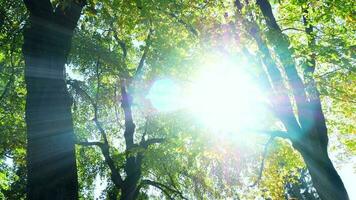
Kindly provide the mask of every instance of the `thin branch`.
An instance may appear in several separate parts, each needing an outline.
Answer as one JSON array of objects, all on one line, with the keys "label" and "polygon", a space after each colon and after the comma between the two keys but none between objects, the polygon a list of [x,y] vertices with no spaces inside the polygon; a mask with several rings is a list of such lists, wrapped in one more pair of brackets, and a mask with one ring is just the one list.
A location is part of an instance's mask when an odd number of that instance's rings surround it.
[{"label": "thin branch", "polygon": [[121,49],[123,54],[122,57],[122,61],[125,62],[127,55],[127,49],[126,44],[123,40],[122,41],[119,37],[116,31],[114,30],[113,29],[114,25],[112,22],[112,27],[111,31],[113,31],[113,35],[116,40],[118,43]]},{"label": "thin branch", "polygon": [[103,148],[101,147],[105,144],[101,142],[78,142],[75,144],[83,146],[97,146],[101,148]]},{"label": "thin branch", "polygon": [[283,32],[289,30],[293,30],[297,31],[304,32],[304,30],[292,27],[288,27],[290,28],[285,28],[281,30]]},{"label": "thin branch", "polygon": [[315,78],[325,78],[333,74],[338,72],[339,71],[345,69],[343,68],[337,68],[337,69],[329,71],[319,75],[316,75]]},{"label": "thin branch", "polygon": [[263,173],[264,166],[265,164],[265,160],[267,156],[268,150],[269,145],[273,142],[274,136],[271,136],[265,145],[263,154],[261,163],[258,176],[257,180],[251,185],[248,187],[254,187],[258,184],[262,177]]},{"label": "thin branch", "polygon": [[147,37],[145,41],[146,45],[144,49],[143,53],[138,66],[134,75],[134,77],[137,77],[141,72],[145,62],[147,55],[149,49],[151,44],[151,38],[153,31],[153,29],[150,29]]}]

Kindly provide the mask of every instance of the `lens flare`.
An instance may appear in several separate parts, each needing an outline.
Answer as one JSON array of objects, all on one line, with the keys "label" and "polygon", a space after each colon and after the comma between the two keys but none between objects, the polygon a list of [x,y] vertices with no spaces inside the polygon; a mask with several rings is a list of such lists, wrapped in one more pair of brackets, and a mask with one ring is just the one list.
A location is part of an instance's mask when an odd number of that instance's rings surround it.
[{"label": "lens flare", "polygon": [[196,76],[192,75],[192,79],[190,83],[183,86],[177,83],[171,79],[165,78],[157,80],[151,88],[147,97],[150,101],[152,105],[157,111],[164,112],[176,111],[180,109],[185,109],[190,113],[204,126],[223,133],[242,131],[248,131],[261,125],[266,119],[267,108],[264,105],[265,100],[264,95],[258,87],[256,82],[245,69],[249,67],[247,62],[242,61],[238,62],[227,59],[215,60],[208,60],[205,65],[198,70]]},{"label": "lens flare", "polygon": [[247,72],[241,69],[247,67],[247,62],[242,62],[238,64],[226,60],[210,61],[202,70],[202,71],[194,81],[190,90],[189,101],[189,108],[200,121],[207,126],[214,129],[228,131],[235,131],[250,128],[261,122],[262,119],[266,110],[262,103],[264,100],[263,94],[259,89],[251,77],[249,77]]},{"label": "lens flare", "polygon": [[180,108],[181,106],[180,99],[180,95],[181,91],[179,85],[172,80],[167,78],[163,78],[156,81],[155,81],[150,90],[148,96],[147,94],[147,99],[149,99],[153,107],[157,110],[163,112],[167,112],[174,111]]}]

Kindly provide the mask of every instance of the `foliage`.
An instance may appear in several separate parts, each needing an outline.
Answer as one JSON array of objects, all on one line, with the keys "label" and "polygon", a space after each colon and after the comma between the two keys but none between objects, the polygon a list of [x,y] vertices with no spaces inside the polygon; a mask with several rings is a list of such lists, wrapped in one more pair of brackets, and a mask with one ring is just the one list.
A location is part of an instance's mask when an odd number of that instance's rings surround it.
[{"label": "foliage", "polygon": [[[228,198],[253,199],[257,193],[260,198],[283,199],[291,187],[301,187],[297,182],[303,182],[291,174],[298,176],[304,165],[300,156],[285,139],[273,139],[265,158],[263,151],[266,137],[253,133],[236,133],[226,136],[204,127],[185,108],[162,113],[154,107],[147,96],[154,82],[166,77],[184,85],[194,79],[193,75],[212,52],[217,54],[222,52],[232,57],[244,57],[251,61],[249,71],[258,80],[263,78],[261,64],[263,55],[248,29],[259,28],[262,39],[266,41],[272,57],[280,69],[283,64],[278,58],[278,50],[287,44],[268,29],[258,6],[252,1],[244,7],[239,16],[233,1],[184,0],[180,1],[168,0],[104,1],[90,0],[84,10],[72,41],[72,48],[66,65],[68,88],[73,100],[72,112],[74,120],[76,141],[81,142],[103,141],[103,137],[94,120],[98,119],[106,133],[111,156],[120,173],[125,174],[123,167],[129,155],[143,155],[141,180],[149,179],[174,189],[164,189],[146,185],[142,187],[139,199],[185,198],[190,199],[223,199]],[[355,156],[356,149],[355,136],[355,44],[355,6],[348,0],[335,1],[329,0],[322,1],[282,0],[272,4],[276,19],[290,44],[289,48],[298,72],[302,75],[311,54],[315,55],[317,65],[314,77],[318,85],[331,139],[329,145],[331,150],[343,149],[339,156],[340,160]],[[15,199],[24,199],[26,176],[25,162],[26,132],[24,117],[26,90],[24,82],[24,63],[21,52],[22,44],[22,32],[27,16],[23,2],[0,0],[0,193],[0,198]],[[101,195],[105,199],[111,195],[117,197],[119,193],[112,182],[111,173],[100,148],[96,146],[85,146],[77,144],[76,150],[81,199],[94,199],[95,187],[98,176],[107,183]],[[163,138],[164,142],[143,148],[126,149],[124,136],[125,126],[124,111],[121,106],[122,79],[128,79],[127,90],[132,96],[132,113],[136,129],[133,140],[138,144],[143,139]],[[314,46],[307,45],[311,36],[305,33],[305,25],[302,19],[303,15],[308,17],[309,23],[315,27],[313,34],[316,41]],[[275,131],[281,127],[277,117],[271,117],[263,127]],[[90,100],[77,90],[75,84],[83,90],[95,103],[96,109]],[[266,159],[261,177],[258,176],[262,159]],[[254,20],[255,24],[251,23],[243,25],[244,20]],[[14,166],[8,166],[5,161],[11,159]],[[63,1],[51,1],[54,5]],[[250,188],[253,182],[259,183]],[[287,74],[281,74],[285,80]],[[246,48],[250,55],[246,55]]]}]

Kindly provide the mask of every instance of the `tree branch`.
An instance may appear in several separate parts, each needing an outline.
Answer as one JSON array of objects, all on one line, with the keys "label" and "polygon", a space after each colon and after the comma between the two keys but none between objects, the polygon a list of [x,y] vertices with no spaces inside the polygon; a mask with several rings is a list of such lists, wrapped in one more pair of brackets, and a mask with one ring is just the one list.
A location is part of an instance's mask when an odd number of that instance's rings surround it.
[{"label": "tree branch", "polygon": [[[261,58],[265,68],[260,71],[267,73],[270,79],[271,85],[268,85],[269,81],[265,79],[267,89],[271,90],[272,96],[268,97],[273,106],[272,109],[276,115],[282,122],[288,131],[293,135],[300,133],[300,127],[296,118],[294,114],[291,102],[289,97],[287,93],[287,89],[284,84],[282,75],[278,67],[272,57],[269,49],[267,45],[260,35],[260,30],[258,24],[252,20],[249,21],[242,17],[242,5],[238,0],[234,3],[236,4],[238,13],[242,19],[242,23],[248,31],[248,33],[255,41],[262,55]],[[249,52],[246,48],[243,48],[243,53],[250,58],[255,58]]]},{"label": "tree branch", "polygon": [[[122,61],[125,62],[127,55],[127,50],[126,43],[118,37],[117,33],[115,32],[117,31],[112,31],[114,32],[113,36],[114,34],[114,37],[118,43],[123,53],[122,57]],[[112,25],[113,27],[113,24]]]},{"label": "tree branch", "polygon": [[[75,90],[85,98],[90,101],[90,102],[93,107],[94,111],[94,115],[95,115],[93,120],[102,137],[103,137],[104,143],[98,142],[82,142],[78,143],[86,146],[95,145],[99,146],[103,155],[105,159],[105,161],[108,165],[110,169],[111,173],[111,179],[115,185],[116,187],[121,188],[123,187],[123,180],[119,172],[119,169],[116,167],[114,162],[110,155],[110,153],[109,149],[110,149],[105,130],[104,130],[99,121],[98,117],[97,106],[97,102],[93,102],[95,101],[82,89],[80,87],[77,82],[78,81],[72,81],[68,84],[72,85]],[[97,65],[97,80],[98,78],[96,97],[96,101],[98,101],[98,96],[100,88],[100,84],[99,65],[99,60],[98,58]]]},{"label": "tree branch", "polygon": [[137,77],[141,72],[144,65],[145,59],[146,61],[147,54],[151,44],[151,38],[153,31],[153,29],[150,29],[147,37],[145,41],[146,45],[144,49],[143,53],[138,66],[134,75],[134,77]]},{"label": "tree branch", "polygon": [[304,30],[292,27],[288,27],[290,28],[285,28],[281,30],[283,32],[289,30],[293,30],[303,32]]},{"label": "tree branch", "polygon": [[248,187],[253,187],[257,185],[258,185],[258,184],[262,177],[263,173],[264,166],[265,164],[265,160],[267,156],[268,150],[269,145],[273,142],[274,136],[271,136],[265,145],[264,149],[261,163],[258,176],[257,180],[251,185]]},{"label": "tree branch", "polygon": [[[292,51],[290,47],[291,45],[287,35],[283,34],[273,14],[271,6],[268,0],[257,0],[256,2],[262,12],[265,19],[270,32],[267,37],[270,42],[274,44],[273,47],[277,55],[283,66],[287,76],[288,82],[292,90],[293,95],[297,108],[298,119],[301,127],[303,131],[308,130],[309,121],[308,117],[311,113],[308,109],[308,102],[305,91],[305,87],[303,82],[299,76],[292,56]],[[278,43],[278,45],[275,44]]]},{"label": "tree branch", "polygon": [[97,146],[101,148],[103,148],[101,147],[105,144],[101,142],[78,142],[75,144],[83,146]]},{"label": "tree branch", "polygon": [[119,172],[114,163],[114,162],[109,153],[109,145],[105,143],[99,142],[77,142],[76,144],[84,146],[96,146],[100,147],[100,149],[104,157],[106,164],[108,165],[111,172],[111,179],[117,188],[122,188],[123,184],[123,180]]}]

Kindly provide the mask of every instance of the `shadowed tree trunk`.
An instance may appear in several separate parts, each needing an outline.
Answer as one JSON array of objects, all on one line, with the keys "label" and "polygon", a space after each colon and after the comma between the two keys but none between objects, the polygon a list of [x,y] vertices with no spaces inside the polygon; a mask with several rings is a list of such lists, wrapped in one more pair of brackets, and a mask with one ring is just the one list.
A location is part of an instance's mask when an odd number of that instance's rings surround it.
[{"label": "shadowed tree trunk", "polygon": [[59,199],[78,199],[78,187],[74,143],[73,127],[71,111],[71,101],[67,91],[65,79],[65,65],[71,44],[71,39],[82,9],[84,3],[76,3],[72,2],[65,6],[59,5],[54,9],[49,0],[24,0],[25,4],[30,15],[24,34],[23,52],[25,60],[25,78],[27,90],[26,109],[27,137],[27,166],[28,172],[27,195],[28,199],[35,199],[37,200],[48,199],[54,200]]},{"label": "shadowed tree trunk", "polygon": [[[307,73],[304,80],[307,85],[304,84],[297,72],[290,47],[290,43],[288,38],[281,30],[274,17],[271,6],[268,0],[257,0],[256,3],[260,8],[265,19],[269,32],[266,39],[271,43],[279,45],[274,45],[274,50],[284,69],[296,103],[298,120],[300,125],[300,132],[293,132],[292,142],[295,149],[299,151],[303,158],[312,178],[313,184],[322,200],[349,200],[347,192],[341,179],[331,161],[328,155],[327,147],[328,143],[328,137],[326,124],[324,115],[322,111],[321,103],[318,90],[312,76],[315,68],[315,64],[314,55],[309,56],[306,62],[307,64],[305,73]],[[305,16],[304,19],[307,34],[311,34],[312,27],[307,24]],[[309,43],[309,46],[313,51],[312,46],[315,41],[313,38]]]},{"label": "shadowed tree trunk", "polygon": [[[273,105],[273,109],[276,115],[285,126],[287,133],[278,136],[291,140],[294,148],[301,154],[311,176],[313,184],[322,200],[349,200],[347,192],[341,179],[333,165],[328,155],[327,149],[328,141],[327,129],[324,115],[322,111],[321,103],[319,94],[313,75],[316,63],[313,48],[315,44],[315,40],[312,33],[313,27],[307,21],[305,10],[303,12],[303,19],[305,27],[305,31],[309,36],[308,47],[312,53],[307,57],[304,68],[304,83],[297,72],[295,63],[293,59],[293,52],[287,35],[283,34],[273,15],[272,8],[268,0],[257,0],[256,3],[261,10],[268,29],[265,35],[267,41],[271,44],[275,53],[281,64],[282,69],[278,68],[262,35],[263,34],[258,25],[253,19],[243,18],[242,13],[243,4],[238,0],[235,3],[242,22],[250,35],[254,38],[262,55],[262,61],[266,69],[266,73],[270,78],[270,84],[269,89],[272,89],[273,96],[270,100]],[[284,70],[288,84],[291,89],[297,110],[294,114],[291,100],[287,94],[287,87],[284,86],[282,74],[280,70]]]}]

